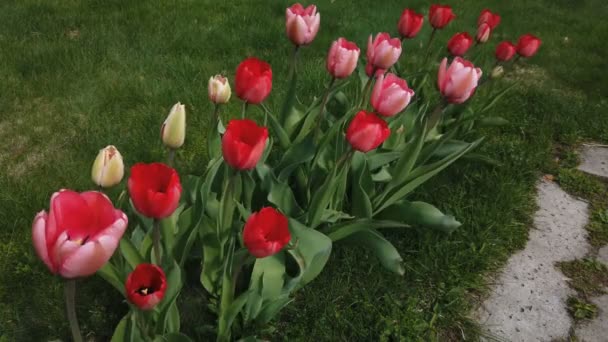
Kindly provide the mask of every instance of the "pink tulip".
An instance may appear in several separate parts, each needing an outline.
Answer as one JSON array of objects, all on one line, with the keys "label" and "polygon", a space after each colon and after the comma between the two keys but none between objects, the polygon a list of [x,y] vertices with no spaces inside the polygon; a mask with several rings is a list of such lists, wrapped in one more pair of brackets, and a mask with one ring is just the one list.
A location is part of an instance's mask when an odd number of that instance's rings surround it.
[{"label": "pink tulip", "polygon": [[340,79],[350,76],[357,66],[358,59],[360,54],[360,50],[354,42],[350,42],[343,38],[340,38],[333,42],[328,54],[326,66],[329,73],[335,78]]},{"label": "pink tulip", "polygon": [[79,193],[69,190],[62,190],[53,194],[51,198],[49,212],[42,211],[37,214],[33,222],[32,237],[36,252],[52,273],[68,278],[85,277],[93,274],[101,268],[110,258],[114,252],[127,226],[127,216],[121,211],[115,208],[109,199],[102,193],[95,191]]},{"label": "pink tulip", "polygon": [[371,104],[377,113],[384,116],[393,116],[402,111],[409,103],[414,93],[413,89],[408,88],[407,82],[404,80],[389,72],[387,75],[381,75],[377,78],[371,97]]},{"label": "pink tulip", "polygon": [[311,5],[305,8],[301,4],[297,3],[286,9],[286,32],[288,37],[296,46],[307,45],[313,41],[319,29],[320,23],[320,14],[318,13],[315,5]]},{"label": "pink tulip", "polygon": [[384,74],[386,71],[386,69],[374,68],[374,66],[369,62],[366,63],[365,71],[367,76],[370,77],[375,76],[377,77]]},{"label": "pink tulip", "polygon": [[455,57],[448,69],[447,64],[447,58],[443,59],[440,65],[438,75],[438,87],[443,97],[450,103],[463,103],[472,96],[477,86],[482,74],[481,69],[477,68],[470,62],[459,57]]},{"label": "pink tulip", "polygon": [[402,50],[400,38],[391,38],[388,33],[379,33],[374,40],[371,35],[369,36],[367,50],[367,55],[368,63],[371,63],[375,69],[389,69],[399,58]]}]

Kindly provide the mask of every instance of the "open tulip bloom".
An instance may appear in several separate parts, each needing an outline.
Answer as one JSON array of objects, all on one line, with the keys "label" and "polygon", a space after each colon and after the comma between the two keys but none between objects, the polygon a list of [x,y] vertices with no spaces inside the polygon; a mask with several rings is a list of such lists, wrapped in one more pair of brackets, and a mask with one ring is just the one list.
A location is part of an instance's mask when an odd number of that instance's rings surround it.
[{"label": "open tulip bloom", "polygon": [[[207,92],[213,110],[207,133],[207,155],[184,154],[207,166],[191,175],[180,175],[172,165],[175,150],[194,148],[185,144],[187,118],[184,103],[174,105],[162,126],[160,140],[157,134],[150,135],[168,147],[168,164],[157,162],[131,164],[127,183],[121,182],[125,165],[119,151],[111,145],[99,151],[90,173],[96,187],[126,186],[115,203],[133,218],[127,234],[127,215],[115,207],[107,196],[98,191],[76,192],[64,189],[51,196],[49,211],[38,212],[32,226],[32,239],[37,254],[50,271],[66,279],[66,307],[74,341],[82,342],[75,314],[75,279],[98,274],[125,297],[131,309],[118,325],[112,340],[190,341],[180,330],[178,298],[185,281],[197,280],[188,286],[205,295],[203,310],[217,316],[217,341],[225,342],[248,337],[240,335],[269,321],[294,298],[294,292],[310,283],[323,271],[334,248],[348,248],[342,242],[370,248],[382,266],[397,276],[406,272],[398,249],[382,236],[382,228],[425,228],[444,233],[454,231],[461,223],[429,203],[414,200],[418,187],[477,147],[484,138],[471,141],[472,131],[488,122],[501,122],[506,120],[488,116],[496,98],[507,91],[482,86],[488,82],[501,82],[498,77],[509,71],[514,54],[528,58],[537,53],[541,40],[527,33],[514,45],[505,40],[494,51],[496,59],[476,58],[486,50],[474,50],[477,66],[462,57],[476,40],[485,43],[501,20],[499,15],[484,9],[474,27],[456,35],[448,42],[449,58],[445,49],[431,49],[432,37],[456,18],[450,6],[432,4],[426,25],[433,30],[421,57],[409,64],[411,48],[402,56],[402,45],[417,38],[425,23],[423,16],[407,8],[396,21],[400,39],[383,32],[368,37],[365,59],[359,61],[361,51],[355,43],[338,36],[324,48],[327,54],[314,56],[329,75],[328,85],[318,85],[321,94],[297,97],[298,83],[297,52],[303,45],[330,41],[315,39],[320,27],[320,15],[315,5],[294,5],[286,9],[286,44],[293,52],[283,99],[272,93],[273,71],[268,63],[254,57],[244,57],[234,74],[234,93],[243,103],[242,118],[234,119],[237,113],[225,113],[231,120],[223,119],[218,107],[233,101],[228,78],[218,74],[209,78]],[[245,116],[248,104],[259,104],[260,116]],[[184,274],[197,268],[183,266],[199,263],[199,275]],[[272,96],[272,107],[262,102]],[[482,66],[489,77],[482,78]]]}]

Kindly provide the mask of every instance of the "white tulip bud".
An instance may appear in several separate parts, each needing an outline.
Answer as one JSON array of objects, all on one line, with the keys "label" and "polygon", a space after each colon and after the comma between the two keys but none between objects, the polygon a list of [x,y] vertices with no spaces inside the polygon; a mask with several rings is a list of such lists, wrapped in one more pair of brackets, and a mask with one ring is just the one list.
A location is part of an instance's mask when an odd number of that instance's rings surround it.
[{"label": "white tulip bud", "polygon": [[122,157],[119,151],[114,146],[110,145],[100,150],[94,162],[92,169],[92,180],[98,185],[105,188],[111,187],[121,182],[124,175],[124,166]]},{"label": "white tulip bud", "polygon": [[224,104],[228,102],[231,96],[231,89],[229,84],[227,78],[221,75],[215,75],[209,79],[208,88],[208,92],[209,98],[213,103],[218,104]]},{"label": "white tulip bud", "polygon": [[164,144],[169,148],[176,149],[182,146],[185,140],[186,124],[186,115],[185,106],[178,101],[172,108],[167,118],[164,122],[161,128],[161,137]]}]

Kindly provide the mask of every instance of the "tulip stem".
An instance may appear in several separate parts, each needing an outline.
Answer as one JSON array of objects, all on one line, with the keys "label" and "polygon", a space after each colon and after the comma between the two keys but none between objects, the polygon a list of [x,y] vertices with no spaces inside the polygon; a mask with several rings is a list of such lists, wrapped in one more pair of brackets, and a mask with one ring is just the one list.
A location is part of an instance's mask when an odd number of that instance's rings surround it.
[{"label": "tulip stem", "polygon": [[428,42],[424,60],[423,61],[423,67],[426,66],[428,59],[430,55],[430,48],[433,41],[435,37],[437,29],[435,27],[432,32]]},{"label": "tulip stem", "polygon": [[324,110],[329,98],[329,96],[335,83],[336,79],[337,78],[333,77],[332,78],[328,86],[321,103],[319,111],[319,115],[315,125],[314,141],[317,142],[319,137],[321,126],[321,122],[324,118],[324,114],[325,110]]},{"label": "tulip stem", "polygon": [[66,305],[68,319],[70,326],[73,339],[74,342],[82,342],[83,340],[80,330],[77,318],[75,306],[76,280],[72,279],[68,279],[65,283],[64,289]]},{"label": "tulip stem", "polygon": [[160,246],[160,222],[158,219],[154,219],[153,224],[153,244],[154,254],[156,261],[156,262],[159,266],[161,265]]},{"label": "tulip stem", "polygon": [[175,156],[175,149],[171,148],[168,148],[167,164],[171,167],[173,167],[173,164]]},{"label": "tulip stem", "polygon": [[227,312],[231,305],[233,300],[233,286],[232,269],[235,245],[234,237],[231,237],[228,253],[225,257],[225,261],[223,267],[222,287],[220,300],[218,330],[217,341],[229,341],[231,333],[230,325],[227,319]]},{"label": "tulip stem", "polygon": [[372,82],[375,76],[375,74],[377,70],[378,69],[374,67],[372,71],[372,75],[370,76],[369,77],[361,94],[361,97],[358,108],[360,109],[364,109],[367,105],[368,92],[371,87]]},{"label": "tulip stem", "polygon": [[245,101],[243,103],[242,109],[242,113],[241,118],[244,119],[248,108],[248,103],[249,102]]}]

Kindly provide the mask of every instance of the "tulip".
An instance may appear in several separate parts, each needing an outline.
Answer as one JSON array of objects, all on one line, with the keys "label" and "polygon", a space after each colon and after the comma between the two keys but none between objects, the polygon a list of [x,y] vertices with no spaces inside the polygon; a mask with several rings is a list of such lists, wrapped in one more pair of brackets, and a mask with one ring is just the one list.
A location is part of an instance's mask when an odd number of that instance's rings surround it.
[{"label": "tulip", "polygon": [[402,14],[398,23],[398,30],[402,38],[412,38],[416,36],[419,32],[422,26],[424,19],[423,15],[415,12],[409,9],[405,9]]},{"label": "tulip", "polygon": [[402,50],[401,45],[401,41],[397,38],[391,38],[388,33],[379,33],[374,40],[371,35],[369,36],[367,50],[367,58],[369,63],[376,69],[389,69],[399,58]]},{"label": "tulip", "polygon": [[520,37],[516,47],[516,51],[520,56],[528,58],[536,54],[537,51],[541,44],[541,40],[538,38],[530,34],[525,34]]},{"label": "tulip", "polygon": [[491,77],[495,79],[498,78],[502,77],[502,76],[504,73],[504,69],[503,67],[499,65],[494,68],[491,73]]},{"label": "tulip", "polygon": [[236,95],[245,102],[252,104],[258,104],[264,100],[269,94],[272,88],[272,71],[269,64],[254,57],[250,57],[241,62],[237,68],[235,78]]},{"label": "tulip", "polygon": [[429,17],[429,21],[434,29],[441,29],[443,28],[456,17],[452,10],[450,6],[444,5],[439,5],[433,4],[430,8]]},{"label": "tulip", "polygon": [[511,59],[515,54],[516,52],[516,48],[511,42],[507,41],[503,41],[497,45],[495,53],[496,59],[500,61],[507,61]]},{"label": "tulip", "polygon": [[93,182],[101,187],[108,188],[120,183],[124,175],[124,166],[122,157],[119,151],[113,145],[109,145],[100,150],[93,164],[91,173]]},{"label": "tulip", "polygon": [[386,69],[374,68],[374,67],[370,62],[366,63],[365,71],[367,76],[370,77],[374,76],[377,77],[384,74],[386,71]]},{"label": "tulip", "polygon": [[489,24],[484,22],[478,28],[476,35],[476,39],[478,43],[484,43],[489,39],[491,32],[491,28]]},{"label": "tulip", "polygon": [[360,50],[354,42],[350,42],[343,38],[340,38],[333,42],[328,54],[326,66],[328,71],[334,78],[341,79],[350,76],[357,66],[357,62],[360,54]]},{"label": "tulip", "polygon": [[393,116],[402,111],[409,103],[414,93],[413,89],[408,88],[407,82],[393,74],[390,73],[386,75],[380,75],[377,79],[371,95],[371,104],[377,113],[384,116]]},{"label": "tulip", "polygon": [[450,103],[464,103],[474,92],[482,75],[482,71],[474,66],[472,63],[459,57],[455,57],[448,69],[447,64],[447,58],[443,59],[440,65],[438,75],[438,87],[445,100]]},{"label": "tulip", "polygon": [[501,17],[497,14],[492,13],[492,12],[487,9],[484,9],[480,14],[477,24],[479,27],[483,23],[487,23],[490,27],[491,30],[495,29],[499,24],[501,20]]},{"label": "tulip", "polygon": [[178,206],[182,190],[179,175],[174,169],[162,163],[137,163],[131,169],[131,174],[128,180],[128,190],[135,209],[141,214],[147,217],[157,219],[162,219],[171,215]]},{"label": "tulip", "polygon": [[221,75],[215,75],[209,79],[208,86],[208,95],[210,100],[215,104],[226,104],[229,100],[231,96],[231,89],[229,84],[227,78]]},{"label": "tulip", "polygon": [[473,38],[469,34],[465,32],[457,33],[448,41],[448,49],[450,53],[454,56],[463,56],[473,44]]},{"label": "tulip", "polygon": [[130,302],[142,310],[152,310],[157,304],[161,302],[165,294],[167,287],[165,272],[159,267],[152,264],[143,263],[136,266],[135,270],[129,274],[125,283],[125,290],[127,298]]},{"label": "tulip", "polygon": [[291,238],[288,226],[288,219],[282,214],[272,207],[263,207],[260,211],[256,212],[249,216],[243,230],[243,238],[245,246],[251,254],[257,258],[262,258],[273,255],[279,252],[284,246],[288,244]]},{"label": "tulip", "polygon": [[185,140],[186,122],[186,117],[185,106],[179,102],[172,107],[167,118],[164,122],[161,128],[161,137],[164,144],[169,148],[176,149],[182,146]]},{"label": "tulip", "polygon": [[390,135],[390,130],[386,122],[371,112],[367,112],[362,110],[355,117],[351,122],[346,132],[346,138],[354,149],[358,151],[365,152],[371,151],[381,145]]},{"label": "tulip", "polygon": [[102,192],[92,191],[80,193],[69,190],[62,190],[51,195],[49,212],[43,211],[39,212],[34,219],[32,231],[32,239],[37,254],[53,274],[58,274],[67,279],[90,276],[100,269],[110,258],[114,252],[127,226],[128,218],[122,211],[115,209],[111,201]]},{"label": "tulip", "polygon": [[315,5],[311,5],[305,8],[301,4],[297,3],[286,9],[286,32],[289,39],[297,46],[308,45],[313,41],[319,29],[320,23],[320,16]]},{"label": "tulip", "polygon": [[253,121],[246,118],[241,120],[231,120],[228,124],[226,131],[222,139],[222,153],[225,161],[232,167],[238,170],[249,170],[254,168],[259,161],[263,153],[268,137],[268,131],[266,127],[259,126]]}]

